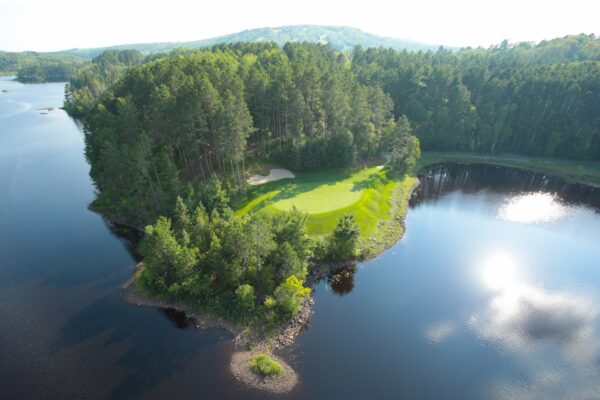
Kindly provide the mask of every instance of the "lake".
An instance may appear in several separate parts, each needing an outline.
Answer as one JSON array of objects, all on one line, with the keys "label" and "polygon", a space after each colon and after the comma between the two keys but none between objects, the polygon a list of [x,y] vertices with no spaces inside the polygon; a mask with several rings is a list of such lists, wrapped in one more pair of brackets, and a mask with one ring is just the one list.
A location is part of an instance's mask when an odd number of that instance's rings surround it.
[{"label": "lake", "polygon": [[[286,399],[600,399],[600,216],[594,207],[600,200],[599,192],[516,170],[482,166],[445,165],[430,168],[406,220],[405,238],[378,258],[332,276],[315,288],[315,308],[308,327],[298,338],[295,346],[282,352],[300,374],[300,384]],[[25,85],[5,79],[0,80],[0,109],[0,398],[23,399],[186,398],[231,399],[281,398],[245,388],[227,371],[233,348],[230,334],[216,330],[198,330],[178,314],[132,306],[120,300],[121,287],[130,279],[136,260],[126,234],[86,208],[94,197],[94,187],[88,175],[81,126],[59,109],[65,84]],[[53,107],[46,115],[38,109]]]}]

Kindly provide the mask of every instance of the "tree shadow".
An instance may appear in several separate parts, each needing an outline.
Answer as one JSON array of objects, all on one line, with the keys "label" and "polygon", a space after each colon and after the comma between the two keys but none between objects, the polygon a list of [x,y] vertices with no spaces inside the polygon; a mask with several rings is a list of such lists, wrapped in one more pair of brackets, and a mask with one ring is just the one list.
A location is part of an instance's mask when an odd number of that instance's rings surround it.
[{"label": "tree shadow", "polygon": [[[102,216],[102,221],[113,237],[118,239],[118,244],[114,245],[111,237],[101,236],[103,251],[99,247],[95,249],[90,241],[79,247],[75,246],[70,251],[68,259],[64,260],[62,258],[46,271],[43,280],[45,286],[62,288],[73,287],[83,284],[93,284],[94,288],[89,290],[96,292],[117,286],[131,274],[131,270],[119,267],[123,265],[133,265],[141,260],[141,255],[135,250],[143,236],[142,232],[114,223]],[[125,254],[118,249],[119,243],[126,250]],[[107,250],[112,252],[107,254]]]},{"label": "tree shadow", "polygon": [[356,265],[351,265],[353,266],[346,267],[331,274],[327,278],[327,283],[331,289],[333,293],[339,296],[343,296],[349,294],[353,290],[354,286],[354,279],[356,271]]},{"label": "tree shadow", "polygon": [[278,193],[256,205],[252,210],[258,211],[276,202],[293,198],[301,194],[313,191],[325,186],[332,186],[343,180],[350,178],[355,171],[347,170],[349,171],[337,171],[328,176],[321,174],[300,175],[294,180],[290,180],[283,185],[281,181],[271,182],[264,185],[259,189],[251,190],[246,197],[247,201],[275,190],[278,190]]},{"label": "tree shadow", "polygon": [[387,182],[387,178],[378,173],[373,173],[366,178],[360,181],[354,183],[352,191],[361,191],[367,189],[374,189],[383,185]]},{"label": "tree shadow", "polygon": [[[135,307],[123,302],[117,293],[101,298],[76,314],[61,328],[50,349],[51,354],[80,344],[99,335],[107,336],[102,345],[104,352],[114,352],[117,366],[124,368],[125,374],[119,383],[112,389],[110,397],[115,399],[130,398],[147,392],[176,373],[184,370],[187,364],[195,358],[202,349],[232,338],[229,333],[218,330],[206,330],[202,331],[188,330],[184,332],[180,329],[190,326],[189,321],[168,311]],[[172,322],[179,328],[174,330]],[[123,346],[127,347],[123,354]]]}]

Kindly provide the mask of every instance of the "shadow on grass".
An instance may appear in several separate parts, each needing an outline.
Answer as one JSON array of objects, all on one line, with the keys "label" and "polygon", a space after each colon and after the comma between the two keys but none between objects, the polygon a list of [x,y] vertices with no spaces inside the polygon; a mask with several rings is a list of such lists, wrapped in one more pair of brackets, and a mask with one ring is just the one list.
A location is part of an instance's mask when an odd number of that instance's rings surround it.
[{"label": "shadow on grass", "polygon": [[367,189],[374,189],[383,185],[387,183],[388,179],[384,176],[378,173],[371,174],[365,179],[354,183],[352,191],[361,191]]},{"label": "shadow on grass", "polygon": [[298,173],[295,178],[281,180],[267,183],[251,189],[240,203],[237,208],[241,208],[254,199],[273,191],[278,190],[278,193],[268,199],[262,201],[252,208],[252,211],[256,212],[273,203],[295,197],[305,193],[313,191],[325,186],[333,186],[339,182],[350,178],[357,170],[341,170],[331,171],[317,172]]},{"label": "shadow on grass", "polygon": [[[332,186],[342,181],[352,178],[355,174],[363,172],[365,168],[352,168],[350,169],[330,170],[318,172],[301,172],[297,173],[295,178],[287,179],[271,182],[251,188],[246,194],[238,203],[235,208],[240,209],[246,206],[255,199],[273,193],[271,196],[261,200],[251,207],[251,212],[258,212],[271,205],[280,201],[294,198],[302,194],[317,190],[326,186]],[[354,183],[350,191],[359,192],[368,189],[375,189],[381,187],[389,182],[400,178],[387,168],[385,168],[371,173],[366,177]]]}]

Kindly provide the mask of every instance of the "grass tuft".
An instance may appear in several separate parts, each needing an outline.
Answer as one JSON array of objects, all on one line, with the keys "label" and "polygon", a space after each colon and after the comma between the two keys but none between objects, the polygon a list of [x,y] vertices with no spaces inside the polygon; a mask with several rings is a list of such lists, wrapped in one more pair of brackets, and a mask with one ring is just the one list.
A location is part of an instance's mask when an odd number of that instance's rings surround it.
[{"label": "grass tuft", "polygon": [[261,353],[254,355],[250,361],[249,366],[252,371],[260,375],[265,376],[275,376],[279,375],[283,373],[283,367],[266,353]]}]

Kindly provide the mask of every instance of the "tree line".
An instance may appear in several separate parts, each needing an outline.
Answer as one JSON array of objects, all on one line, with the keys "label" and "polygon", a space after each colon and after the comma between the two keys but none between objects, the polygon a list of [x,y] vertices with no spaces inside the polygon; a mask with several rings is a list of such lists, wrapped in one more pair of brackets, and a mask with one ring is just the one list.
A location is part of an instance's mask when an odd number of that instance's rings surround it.
[{"label": "tree line", "polygon": [[410,119],[424,150],[457,151],[487,153],[505,153],[562,158],[600,160],[600,45],[600,41],[592,35],[579,35],[543,42],[536,46],[526,43],[511,45],[507,43],[488,49],[467,49],[457,52],[451,52],[441,49],[436,52],[418,53],[402,52],[386,49],[368,49],[356,48],[353,54],[352,68],[361,83],[380,87],[394,99],[394,115],[405,115]]},{"label": "tree line", "polygon": [[348,167],[357,159],[387,153],[403,164],[419,146],[412,140],[394,139],[394,135],[410,137],[413,129],[424,150],[506,153],[578,159],[600,159],[600,41],[593,36],[578,35],[536,44],[504,44],[488,49],[466,49],[459,51],[413,52],[357,47],[351,56],[324,45],[289,43],[282,48],[272,43],[249,43],[217,46],[209,50],[143,56],[135,50],[106,52],[78,70],[66,90],[65,108],[73,114],[87,116],[86,150],[100,194],[96,203],[110,209],[114,215],[143,224],[170,212],[177,195],[214,174],[227,175],[230,186],[242,191],[244,184],[245,159],[249,156],[278,161],[293,169]]},{"label": "tree line", "polygon": [[16,75],[17,79],[22,82],[34,83],[47,82],[64,82],[69,80],[72,75],[86,60],[76,56],[63,54],[55,54],[31,52],[6,52],[0,51],[0,75]]}]

